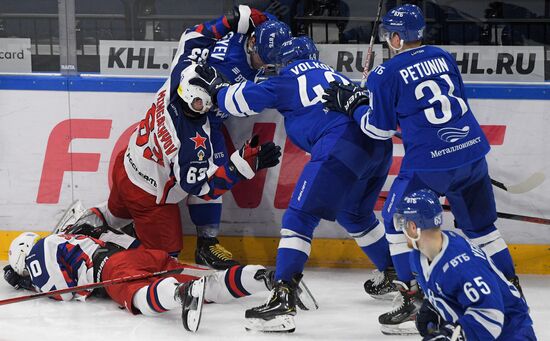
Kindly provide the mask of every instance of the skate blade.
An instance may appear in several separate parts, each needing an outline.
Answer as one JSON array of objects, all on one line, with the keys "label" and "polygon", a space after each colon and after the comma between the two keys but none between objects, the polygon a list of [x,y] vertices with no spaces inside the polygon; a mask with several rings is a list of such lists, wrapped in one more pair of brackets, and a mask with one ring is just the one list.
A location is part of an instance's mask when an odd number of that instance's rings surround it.
[{"label": "skate blade", "polygon": [[419,334],[414,321],[407,321],[400,324],[392,325],[387,325],[381,324],[381,332],[386,335],[415,335]]},{"label": "skate blade", "polygon": [[254,318],[247,318],[245,324],[245,329],[248,331],[262,332],[275,333],[291,333],[295,331],[295,326],[294,317],[291,315],[282,315],[274,318],[270,320],[266,320]]},{"label": "skate blade", "polygon": [[198,329],[200,324],[204,299],[204,295],[206,284],[206,277],[202,277],[194,282],[191,291],[191,295],[195,298],[196,306],[192,308],[186,312],[184,327],[187,331],[196,332]]},{"label": "skate blade", "polygon": [[317,302],[309,289],[303,279],[299,282],[298,291],[297,304],[300,309],[305,310],[317,310],[319,307]]},{"label": "skate blade", "polygon": [[86,209],[80,200],[75,200],[71,205],[65,212],[61,218],[56,225],[56,226],[51,234],[56,234],[65,233],[68,227],[76,222],[79,218],[83,216],[86,211]]},{"label": "skate blade", "polygon": [[396,296],[398,293],[397,291],[393,291],[385,294],[379,295],[368,294],[373,298],[373,299],[385,301],[393,301]]}]

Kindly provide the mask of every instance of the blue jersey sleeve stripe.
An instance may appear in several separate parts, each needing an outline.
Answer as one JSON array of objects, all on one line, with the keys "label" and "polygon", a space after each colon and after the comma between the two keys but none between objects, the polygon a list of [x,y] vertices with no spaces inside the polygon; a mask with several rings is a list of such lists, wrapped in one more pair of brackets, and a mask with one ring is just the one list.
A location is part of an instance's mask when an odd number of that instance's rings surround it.
[{"label": "blue jersey sleeve stripe", "polygon": [[224,110],[225,111],[232,115],[237,116],[242,116],[238,110],[236,104],[233,99],[235,93],[242,84],[243,83],[238,83],[232,85],[228,87],[226,92],[225,93],[225,97],[223,102]]},{"label": "blue jersey sleeve stripe", "polygon": [[380,129],[369,123],[369,116],[371,112],[372,112],[370,107],[366,112],[361,119],[360,125],[363,131],[370,137],[374,139],[383,140],[389,139],[395,134],[396,130],[386,130]]},{"label": "blue jersey sleeve stripe", "polygon": [[[478,312],[469,309],[464,313],[465,318],[468,314],[470,316],[482,327],[495,339],[501,334],[502,330],[502,325],[495,324],[495,323],[485,318]],[[478,329],[476,328],[471,328],[474,329]]]},{"label": "blue jersey sleeve stripe", "polygon": [[239,87],[238,88],[234,95],[234,99],[235,99],[240,110],[240,113],[246,113],[251,111],[251,110],[243,94],[243,89],[247,86],[246,82],[242,82],[243,85]]}]

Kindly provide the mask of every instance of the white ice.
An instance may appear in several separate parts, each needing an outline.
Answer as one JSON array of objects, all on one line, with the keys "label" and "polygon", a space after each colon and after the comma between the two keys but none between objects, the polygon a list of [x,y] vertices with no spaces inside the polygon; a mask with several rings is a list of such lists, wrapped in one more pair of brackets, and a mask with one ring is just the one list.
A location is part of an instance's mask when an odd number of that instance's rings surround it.
[{"label": "white ice", "polygon": [[[265,300],[267,293],[237,300],[229,304],[209,304],[204,306],[201,326],[196,334],[186,332],[181,323],[179,310],[167,312],[157,317],[134,316],[124,310],[119,309],[114,301],[91,299],[86,302],[59,302],[44,298],[31,301],[0,306],[0,341],[25,340],[57,341],[61,338],[68,340],[118,340],[211,340],[380,340],[384,341],[403,340],[420,340],[419,336],[386,336],[380,333],[376,317],[390,308],[390,302],[373,300],[364,293],[362,284],[370,270],[328,269],[306,269],[304,278],[319,302],[320,309],[316,311],[299,311],[296,317],[296,332],[292,334],[272,334],[250,333],[243,328],[244,313],[245,309],[261,304]],[[550,276],[522,275],[521,279],[534,322],[535,330],[539,340],[550,340],[550,328],[544,328],[550,319]],[[30,293],[23,291],[16,291],[4,281],[0,279],[0,300]]]}]

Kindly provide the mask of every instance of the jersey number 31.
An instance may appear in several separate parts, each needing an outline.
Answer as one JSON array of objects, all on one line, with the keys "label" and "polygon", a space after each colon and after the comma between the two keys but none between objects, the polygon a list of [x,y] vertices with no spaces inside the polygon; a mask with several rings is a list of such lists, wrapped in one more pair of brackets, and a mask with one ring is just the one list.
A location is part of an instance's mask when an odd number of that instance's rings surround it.
[{"label": "jersey number 31", "polygon": [[433,106],[424,110],[425,115],[429,123],[436,125],[443,124],[449,121],[452,117],[451,103],[449,98],[453,98],[457,100],[461,108],[461,115],[463,115],[467,112],[468,108],[464,100],[460,97],[455,96],[454,94],[455,87],[448,74],[442,74],[440,77],[448,84],[449,90],[447,94],[443,94],[438,83],[433,80],[428,80],[423,82],[416,86],[415,91],[415,95],[417,100],[421,99],[425,96],[424,89],[429,88],[433,95],[428,101],[430,105],[437,101],[441,106],[441,114],[437,115]]}]

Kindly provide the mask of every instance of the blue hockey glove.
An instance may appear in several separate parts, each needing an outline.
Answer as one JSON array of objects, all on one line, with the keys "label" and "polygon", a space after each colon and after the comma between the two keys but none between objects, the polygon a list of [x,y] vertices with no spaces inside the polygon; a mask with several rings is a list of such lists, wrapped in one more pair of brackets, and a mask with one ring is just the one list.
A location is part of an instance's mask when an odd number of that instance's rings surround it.
[{"label": "blue hockey glove", "polygon": [[359,87],[352,84],[345,85],[338,82],[334,81],[330,83],[330,88],[325,89],[325,93],[322,98],[325,99],[324,106],[330,110],[346,113],[348,116],[352,117],[356,108],[361,105],[369,105],[369,98],[367,92]]},{"label": "blue hockey glove", "polygon": [[[458,328],[461,326],[448,323],[444,323],[438,330],[434,331],[427,335],[423,337],[422,341],[449,341],[453,340],[453,335],[457,327]],[[456,331],[459,333],[458,338],[454,339],[457,341],[464,341],[465,339],[462,329],[461,331]]]},{"label": "blue hockey glove", "polygon": [[21,276],[15,272],[15,270],[10,266],[12,265],[8,265],[3,268],[4,272],[4,279],[12,286],[16,289],[21,289],[33,290],[32,282],[30,276]]}]

